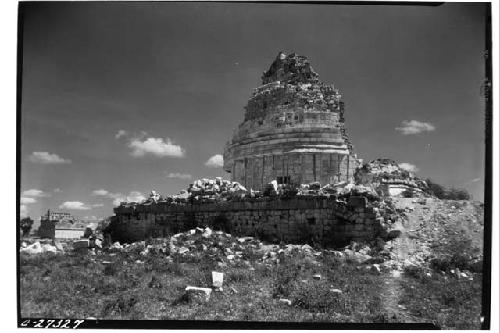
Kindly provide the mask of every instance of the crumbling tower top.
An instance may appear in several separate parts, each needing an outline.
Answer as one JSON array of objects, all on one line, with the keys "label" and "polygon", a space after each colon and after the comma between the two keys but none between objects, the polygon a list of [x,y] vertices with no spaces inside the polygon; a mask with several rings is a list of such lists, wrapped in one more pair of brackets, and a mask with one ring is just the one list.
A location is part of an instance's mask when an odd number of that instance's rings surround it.
[{"label": "crumbling tower top", "polygon": [[319,80],[319,76],[313,69],[308,59],[304,56],[300,56],[295,53],[288,55],[281,51],[276,58],[267,71],[262,74],[262,84],[266,84],[277,81],[290,84],[303,83],[317,83]]}]

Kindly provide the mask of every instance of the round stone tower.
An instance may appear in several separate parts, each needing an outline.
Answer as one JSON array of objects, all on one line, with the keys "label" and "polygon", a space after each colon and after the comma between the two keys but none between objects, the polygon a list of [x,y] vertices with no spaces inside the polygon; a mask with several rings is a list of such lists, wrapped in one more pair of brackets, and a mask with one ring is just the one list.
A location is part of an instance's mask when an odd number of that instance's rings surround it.
[{"label": "round stone tower", "polygon": [[322,83],[306,57],[295,54],[286,55],[281,51],[268,70],[263,73],[261,86],[255,89],[245,108],[245,118],[235,131],[232,138],[226,145],[224,152],[224,170],[230,173],[233,181],[239,182],[249,189],[262,190],[266,184],[275,179],[280,183],[296,185],[318,181],[322,184],[352,181],[355,168],[362,164],[358,160],[348,139],[344,125],[344,106],[339,91],[332,85]]}]

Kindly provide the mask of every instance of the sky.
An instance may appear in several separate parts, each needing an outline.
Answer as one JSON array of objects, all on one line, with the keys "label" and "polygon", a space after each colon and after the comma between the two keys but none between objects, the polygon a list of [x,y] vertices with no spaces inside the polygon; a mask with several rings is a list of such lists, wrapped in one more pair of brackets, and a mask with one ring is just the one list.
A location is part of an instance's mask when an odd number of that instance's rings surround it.
[{"label": "sky", "polygon": [[485,18],[486,6],[480,3],[447,3],[440,6],[324,5],[225,3],[24,3],[21,124],[21,213],[37,220],[47,209],[69,212],[76,216],[91,220],[113,215],[113,205],[122,200],[141,200],[153,190],[166,195],[175,194],[197,178],[230,177],[220,167],[223,147],[243,118],[245,104],[279,51],[307,56],[323,82],[332,83],[340,90],[346,106],[346,127],[357,156],[367,162],[376,158],[391,158],[416,171],[417,176],[432,179],[439,184],[467,189],[476,200],[483,200],[484,182],[484,103],[480,88],[484,78]]}]

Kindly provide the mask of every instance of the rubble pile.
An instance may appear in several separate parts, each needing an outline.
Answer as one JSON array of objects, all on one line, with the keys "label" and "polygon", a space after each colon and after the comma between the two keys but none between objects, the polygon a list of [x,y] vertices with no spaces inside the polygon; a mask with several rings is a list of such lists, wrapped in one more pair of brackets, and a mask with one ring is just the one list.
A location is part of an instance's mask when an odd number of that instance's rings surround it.
[{"label": "rubble pile", "polygon": [[[190,184],[187,189],[181,191],[177,194],[164,197],[153,190],[148,198],[139,204],[148,205],[155,203],[184,203],[192,201],[226,201],[235,198],[242,198],[251,193],[253,197],[260,192],[249,191],[239,183],[226,180],[221,177],[217,177],[214,179],[209,179],[205,178],[197,180]],[[121,203],[121,206],[131,205],[133,203]]]},{"label": "rubble pile", "polygon": [[318,182],[314,182],[309,184],[301,184],[298,190],[297,195],[309,196],[334,196],[341,200],[345,200],[352,196],[359,196],[366,197],[370,201],[376,201],[380,200],[378,193],[371,187],[362,185],[356,185],[352,183],[342,182],[334,184],[327,184],[323,186]]},{"label": "rubble pile", "polygon": [[[300,258],[309,264],[315,266],[322,266],[322,259],[326,256],[333,256],[336,260],[353,262],[358,265],[360,269],[371,269],[379,272],[383,270],[402,269],[403,265],[392,251],[392,241],[385,241],[379,238],[370,243],[362,243],[352,242],[343,248],[335,249],[316,249],[307,244],[266,244],[253,237],[236,237],[222,231],[216,231],[209,228],[197,228],[188,231],[176,234],[168,238],[153,239],[147,242],[141,241],[122,245],[118,241],[103,250],[107,252],[116,252],[135,253],[144,257],[160,255],[166,256],[170,262],[185,261],[190,262],[194,260],[206,257],[216,261],[219,270],[224,271],[233,267],[245,267],[251,270],[255,270],[255,265],[276,265],[290,257]],[[220,278],[219,272],[212,274]]]},{"label": "rubble pile", "polygon": [[[382,196],[399,195],[411,197],[423,197],[428,196],[426,193],[428,189],[427,183],[417,177],[411,172],[400,167],[395,161],[388,159],[377,159],[367,163],[357,169],[354,175],[355,183],[361,185],[369,186],[375,189]],[[399,193],[391,191],[391,188],[399,188],[404,190]]]},{"label": "rubble pile", "polygon": [[[249,198],[276,197],[313,196],[335,197],[345,201],[352,196],[363,196],[369,199],[369,201],[379,201],[379,194],[372,187],[344,182],[340,182],[335,184],[327,184],[323,186],[318,182],[314,182],[309,184],[302,184],[297,188],[287,184],[279,184],[274,180],[267,184],[263,191],[259,191],[247,190],[244,186],[237,182],[227,180],[217,177],[214,179],[203,179],[197,180],[190,184],[186,190],[181,190],[179,194],[163,197],[153,190],[148,198],[139,204],[144,205],[149,205],[155,203],[185,203],[197,201],[198,202],[211,202],[228,201]],[[120,206],[132,206],[136,204],[123,202]]]},{"label": "rubble pile", "polygon": [[36,242],[24,241],[22,242],[20,248],[20,253],[28,254],[32,255],[36,254],[49,253],[53,253],[55,254],[60,253],[64,253],[65,249],[61,243],[56,241],[51,241],[43,240],[41,241],[34,241]]},{"label": "rubble pile", "polygon": [[208,227],[204,228],[197,227],[188,231],[176,234],[168,238],[154,239],[148,242],[142,241],[122,245],[118,241],[103,250],[110,252],[117,252],[136,253],[142,256],[159,255],[165,255],[174,260],[175,257],[187,259],[207,256],[214,260],[218,261],[219,267],[223,268],[229,265],[245,265],[251,270],[250,261],[266,264],[279,263],[284,257],[299,254],[311,258],[311,262],[315,262],[314,258],[320,257],[323,253],[315,250],[309,245],[281,244],[266,244],[253,237],[235,237],[228,233],[221,231],[214,231]]},{"label": "rubble pile", "polygon": [[217,176],[215,180],[205,178],[200,180],[196,180],[193,184],[190,184],[186,192],[189,197],[193,197],[195,200],[204,199],[230,198],[235,197],[241,197],[248,193],[247,189],[243,186],[240,183],[222,179],[223,178]]}]

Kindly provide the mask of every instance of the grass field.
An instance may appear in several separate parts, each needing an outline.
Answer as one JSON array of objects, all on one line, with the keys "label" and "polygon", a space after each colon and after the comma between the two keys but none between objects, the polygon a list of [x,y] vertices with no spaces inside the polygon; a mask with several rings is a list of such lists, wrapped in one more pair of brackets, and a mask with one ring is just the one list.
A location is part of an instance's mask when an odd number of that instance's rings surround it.
[{"label": "grass field", "polygon": [[[407,270],[398,276],[389,271],[378,273],[358,264],[337,258],[327,252],[313,258],[297,252],[273,264],[262,262],[261,257],[246,251],[243,260],[233,262],[216,260],[208,253],[189,256],[156,254],[144,256],[133,252],[105,252],[95,255],[70,253],[62,254],[21,255],[20,265],[21,311],[22,317],[122,319],[161,319],[313,322],[372,323],[412,322],[433,323],[442,328],[454,329],[480,329],[481,273],[473,273],[473,280],[458,278],[450,274],[420,269]],[[222,292],[213,291],[209,302],[200,302],[184,293],[185,286],[211,287],[211,271],[224,272],[224,287]],[[318,281],[312,277],[316,274],[322,275]],[[291,305],[279,300],[288,299]]]}]

